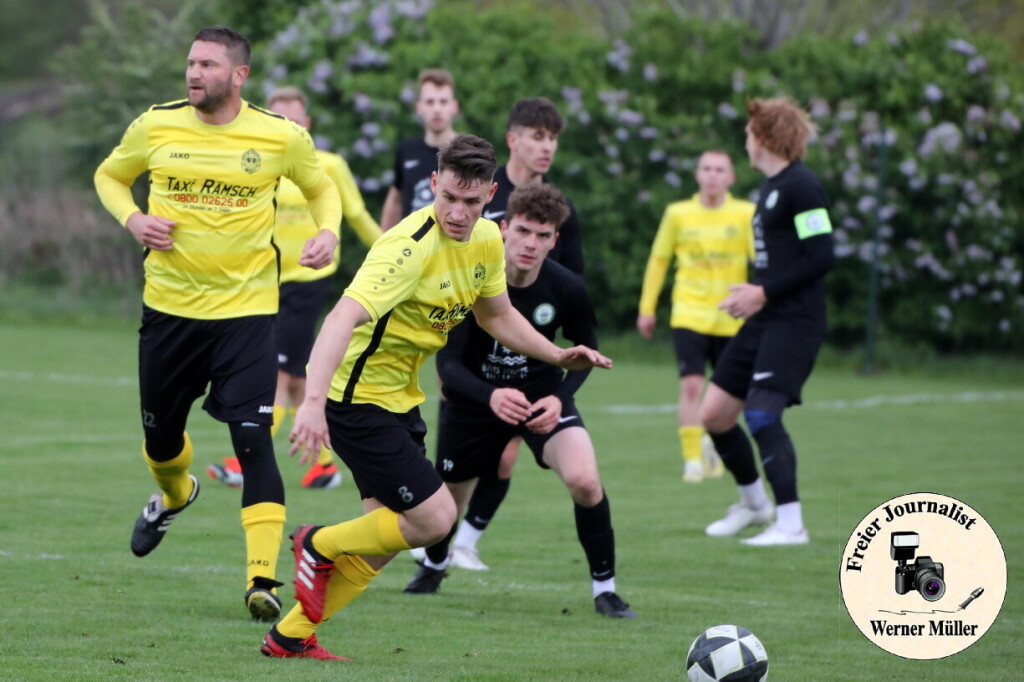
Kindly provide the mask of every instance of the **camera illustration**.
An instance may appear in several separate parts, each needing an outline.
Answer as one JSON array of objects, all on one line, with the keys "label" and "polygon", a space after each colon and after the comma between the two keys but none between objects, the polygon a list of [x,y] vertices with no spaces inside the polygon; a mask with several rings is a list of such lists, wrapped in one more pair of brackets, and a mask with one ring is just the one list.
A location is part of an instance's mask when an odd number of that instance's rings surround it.
[{"label": "camera illustration", "polygon": [[[891,532],[890,557],[899,563],[895,570],[895,593],[902,595],[914,589],[927,601],[938,601],[944,594],[946,589],[943,564],[933,561],[931,557],[923,555],[914,560],[915,552],[921,542],[918,532]],[[906,563],[913,560],[911,564]]]}]

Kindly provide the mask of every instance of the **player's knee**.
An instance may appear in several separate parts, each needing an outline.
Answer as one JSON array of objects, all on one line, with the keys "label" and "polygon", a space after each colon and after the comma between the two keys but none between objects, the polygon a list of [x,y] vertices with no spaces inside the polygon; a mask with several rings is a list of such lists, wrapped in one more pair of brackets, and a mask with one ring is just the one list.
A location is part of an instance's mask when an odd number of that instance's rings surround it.
[{"label": "player's knee", "polygon": [[781,422],[781,414],[772,411],[764,410],[748,409],[744,411],[744,418],[751,434],[755,435],[764,428],[772,424]]},{"label": "player's knee", "polygon": [[591,507],[597,504],[603,498],[603,488],[599,479],[594,473],[585,473],[577,476],[569,477],[564,481],[574,501],[578,504],[585,507]]},{"label": "player's knee", "polygon": [[701,422],[705,430],[711,433],[723,433],[730,430],[736,423],[736,419],[730,414],[725,413],[705,404],[701,406],[700,415]]},{"label": "player's knee", "polygon": [[703,375],[695,375],[684,377],[682,381],[681,398],[685,404],[694,405],[698,404],[701,398],[703,386]]}]

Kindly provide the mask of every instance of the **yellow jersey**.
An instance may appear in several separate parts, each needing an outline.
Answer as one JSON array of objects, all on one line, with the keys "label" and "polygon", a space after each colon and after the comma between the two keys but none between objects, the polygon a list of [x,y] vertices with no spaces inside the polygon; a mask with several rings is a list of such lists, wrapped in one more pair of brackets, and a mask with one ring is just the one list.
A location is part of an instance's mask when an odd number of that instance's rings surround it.
[{"label": "yellow jersey", "polygon": [[332,379],[329,398],[342,403],[372,403],[396,413],[405,413],[425,400],[419,384],[419,371],[425,360],[446,344],[449,331],[462,321],[480,296],[494,297],[506,290],[504,247],[498,224],[482,218],[478,220],[468,241],[460,242],[449,238],[437,223],[434,208],[430,205],[412,213],[376,241],[344,295],[356,300],[370,315],[371,321],[355,330],[343,360]]},{"label": "yellow jersey", "polygon": [[654,314],[659,296],[669,264],[674,256],[677,266],[672,295],[671,327],[690,329],[699,333],[721,336],[733,336],[743,323],[716,307],[729,293],[728,286],[747,281],[748,264],[753,258],[752,220],[756,206],[751,202],[734,198],[728,193],[720,207],[708,208],[701,203],[698,193],[691,199],[672,203],[666,209],[655,238],[645,272],[639,307],[639,314]]},{"label": "yellow jersey", "polygon": [[143,172],[149,171],[149,213],[174,221],[172,250],[146,252],[144,302],[149,307],[168,314],[197,319],[221,319],[278,312],[279,258],[273,239],[276,189],[282,175],[293,179],[311,201],[317,200],[322,225],[336,227],[341,218],[340,198],[317,157],[312,140],[305,129],[276,114],[265,111],[243,100],[239,114],[227,125],[209,125],[200,120],[186,100],[151,107],[128,127],[120,143],[96,171],[95,183],[102,202],[122,225],[139,209],[130,195],[131,182]]},{"label": "yellow jersey", "polygon": [[[318,280],[337,272],[340,256],[340,233],[335,229],[339,242],[332,264],[319,270],[298,265],[306,241],[320,232],[309,210],[308,204],[302,192],[296,184],[284,176],[277,191],[277,208],[275,230],[275,241],[281,252],[281,282],[302,282]],[[317,154],[328,176],[332,179],[340,193],[344,218],[364,244],[369,247],[382,233],[376,221],[370,216],[354,178],[345,160],[337,154],[318,150]]]}]

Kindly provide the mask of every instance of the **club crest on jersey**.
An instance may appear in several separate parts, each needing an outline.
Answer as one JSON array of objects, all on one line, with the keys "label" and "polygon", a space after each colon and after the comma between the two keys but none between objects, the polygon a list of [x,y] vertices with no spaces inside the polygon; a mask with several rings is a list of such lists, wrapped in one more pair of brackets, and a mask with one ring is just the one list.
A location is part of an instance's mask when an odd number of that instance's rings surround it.
[{"label": "club crest on jersey", "polygon": [[777,203],[779,197],[778,190],[773,190],[766,199],[765,204],[766,209],[772,209]]},{"label": "club crest on jersey", "polygon": [[549,303],[543,303],[538,305],[533,312],[533,321],[539,325],[547,325],[554,319],[555,313],[555,308]]},{"label": "club crest on jersey", "polygon": [[473,285],[475,289],[479,289],[483,285],[486,275],[486,267],[482,264],[478,263],[474,268],[473,279]]},{"label": "club crest on jersey", "polygon": [[255,149],[250,149],[242,154],[241,159],[241,168],[250,174],[256,173],[261,168],[261,156]]}]

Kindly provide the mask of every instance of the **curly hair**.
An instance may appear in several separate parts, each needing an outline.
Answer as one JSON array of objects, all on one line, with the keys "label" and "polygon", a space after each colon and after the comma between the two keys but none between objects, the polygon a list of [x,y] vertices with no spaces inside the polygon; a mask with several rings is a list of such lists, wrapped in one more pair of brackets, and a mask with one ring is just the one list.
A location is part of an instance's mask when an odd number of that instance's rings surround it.
[{"label": "curly hair", "polygon": [[776,97],[765,99],[752,99],[747,101],[747,108],[750,131],[765,149],[791,162],[804,159],[807,141],[816,134],[817,130],[808,113],[789,97]]},{"label": "curly hair", "polygon": [[551,184],[543,183],[535,183],[517,187],[511,194],[508,200],[506,211],[506,220],[511,221],[513,217],[518,216],[544,224],[554,225],[557,230],[568,216],[570,211],[566,200],[561,191]]}]

